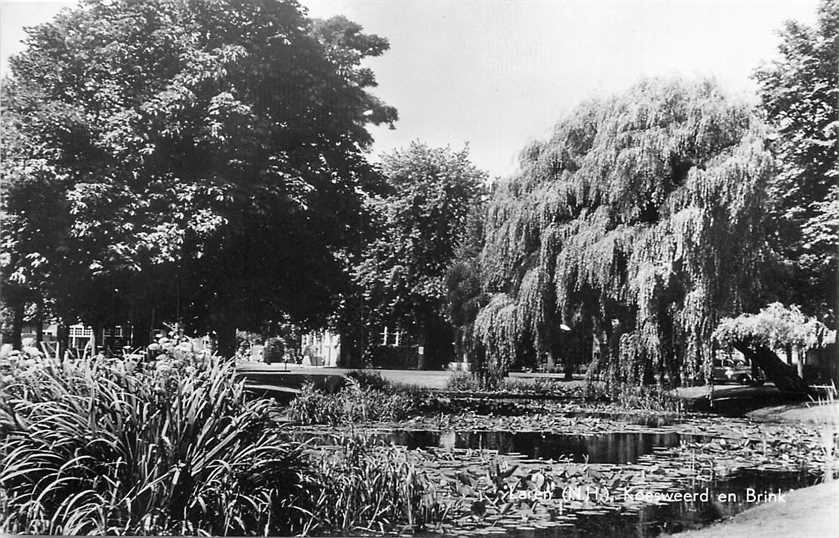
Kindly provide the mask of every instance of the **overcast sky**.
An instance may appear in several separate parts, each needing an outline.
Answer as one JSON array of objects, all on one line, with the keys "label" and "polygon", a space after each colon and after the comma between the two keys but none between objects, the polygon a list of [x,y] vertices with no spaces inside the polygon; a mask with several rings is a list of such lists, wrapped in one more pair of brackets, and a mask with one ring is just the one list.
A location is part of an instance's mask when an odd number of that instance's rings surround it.
[{"label": "overcast sky", "polygon": [[[474,162],[494,175],[508,175],[515,170],[518,151],[530,140],[544,137],[559,118],[582,99],[619,92],[643,76],[712,76],[733,94],[754,98],[754,85],[749,76],[758,65],[776,54],[777,31],[788,18],[813,23],[818,0],[313,0],[301,0],[315,17],[342,14],[390,40],[391,48],[383,57],[369,62],[380,83],[374,92],[399,110],[397,129],[375,128],[374,155],[419,139],[433,145],[449,145],[458,150],[468,141]],[[74,2],[0,2],[0,70],[6,73],[8,56],[22,49],[23,27],[47,21],[60,9]]]}]

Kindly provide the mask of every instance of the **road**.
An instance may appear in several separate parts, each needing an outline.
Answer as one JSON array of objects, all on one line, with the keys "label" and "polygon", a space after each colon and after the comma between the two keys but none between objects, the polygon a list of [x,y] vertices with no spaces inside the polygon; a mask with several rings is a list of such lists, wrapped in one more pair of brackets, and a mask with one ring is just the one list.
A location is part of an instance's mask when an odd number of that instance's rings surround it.
[{"label": "road", "polygon": [[[391,382],[431,389],[445,389],[448,381],[455,373],[451,371],[417,370],[367,369],[366,371],[379,373],[385,379]],[[296,365],[287,365],[283,363],[266,364],[262,362],[252,361],[238,361],[237,366],[237,371],[247,377],[250,373],[257,374],[286,373],[306,376],[343,375],[358,369],[311,367],[303,367]],[[564,374],[558,373],[535,373],[511,372],[508,377],[515,378],[538,378],[564,380]],[[575,376],[575,382],[582,381],[582,376]]]}]

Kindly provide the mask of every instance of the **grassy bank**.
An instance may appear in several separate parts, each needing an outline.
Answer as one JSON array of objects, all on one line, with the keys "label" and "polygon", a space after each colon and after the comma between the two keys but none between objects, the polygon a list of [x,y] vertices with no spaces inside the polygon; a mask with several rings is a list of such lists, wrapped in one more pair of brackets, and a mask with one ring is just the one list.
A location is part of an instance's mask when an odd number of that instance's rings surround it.
[{"label": "grassy bank", "polygon": [[578,383],[569,388],[564,382],[547,379],[527,379],[507,378],[501,380],[490,388],[469,374],[458,374],[451,377],[445,389],[441,391],[424,389],[393,383],[374,372],[357,371],[348,373],[349,382],[337,392],[331,393],[312,384],[304,385],[300,394],[290,402],[289,419],[300,425],[326,424],[335,426],[363,422],[396,422],[419,416],[455,415],[466,413],[497,415],[522,415],[537,411],[530,399],[543,399],[557,401],[552,407],[561,407],[567,412],[634,413],[641,414],[681,413],[684,409],[682,401],[657,387],[620,387],[608,392],[598,386],[583,387]]}]

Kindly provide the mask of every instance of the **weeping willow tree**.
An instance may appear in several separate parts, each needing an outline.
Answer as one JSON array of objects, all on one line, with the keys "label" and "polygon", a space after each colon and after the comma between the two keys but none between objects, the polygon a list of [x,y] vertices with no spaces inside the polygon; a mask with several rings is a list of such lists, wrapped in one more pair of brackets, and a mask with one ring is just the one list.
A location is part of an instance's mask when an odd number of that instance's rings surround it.
[{"label": "weeping willow tree", "polygon": [[772,160],[764,145],[764,128],[748,105],[728,99],[713,82],[648,80],[615,98],[585,103],[559,122],[548,140],[531,144],[520,154],[520,173],[497,185],[487,213],[485,246],[481,254],[483,284],[491,299],[475,318],[475,337],[483,349],[487,368],[502,372],[526,349],[549,361],[564,360],[576,350],[590,374],[603,373],[612,382],[647,383],[666,375],[673,381],[705,378],[711,366],[713,331],[721,317],[752,308],[760,286],[759,272],[769,256],[762,233],[766,184],[772,172]]}]

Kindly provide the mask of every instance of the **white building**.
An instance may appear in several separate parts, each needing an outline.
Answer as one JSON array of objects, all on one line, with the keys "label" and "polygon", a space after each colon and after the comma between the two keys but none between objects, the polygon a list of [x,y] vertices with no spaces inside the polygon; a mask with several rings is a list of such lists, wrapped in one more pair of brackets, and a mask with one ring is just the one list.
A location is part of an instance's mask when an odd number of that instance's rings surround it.
[{"label": "white building", "polygon": [[339,359],[341,347],[340,340],[340,335],[327,331],[321,331],[304,334],[301,338],[301,351],[303,358],[303,365],[310,366],[337,367]]}]

